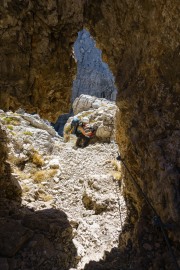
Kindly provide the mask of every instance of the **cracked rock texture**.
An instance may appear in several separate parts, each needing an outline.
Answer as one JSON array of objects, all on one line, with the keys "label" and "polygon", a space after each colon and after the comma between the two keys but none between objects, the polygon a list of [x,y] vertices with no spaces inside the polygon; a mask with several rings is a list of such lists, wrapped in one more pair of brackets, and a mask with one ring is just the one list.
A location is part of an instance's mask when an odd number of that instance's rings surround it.
[{"label": "cracked rock texture", "polygon": [[[64,2],[60,1],[19,1],[3,1],[0,32],[2,37],[1,48],[1,79],[0,106],[4,109],[14,109],[21,105],[32,112],[38,112],[50,120],[57,117],[62,111],[68,110],[70,98],[70,85],[72,85],[72,75],[75,75],[74,64],[71,54],[71,48],[79,30],[82,30],[82,25],[88,29],[96,41],[97,45],[103,52],[103,58],[109,65],[114,74],[119,91],[117,104],[120,110],[117,116],[117,139],[121,153],[131,171],[161,217],[164,222],[173,229],[167,231],[177,258],[179,258],[178,248],[179,242],[179,225],[180,221],[179,204],[180,200],[179,189],[179,130],[180,126],[179,121],[179,62],[179,0],[140,0],[134,1],[130,0],[76,1],[68,0]],[[128,246],[133,248],[145,257],[148,253],[143,253],[149,245],[143,245],[142,240],[149,240],[146,234],[147,228],[152,229],[150,225],[153,216],[137,191],[131,182],[129,177],[125,171],[125,191],[129,209],[130,227],[130,234],[126,233]],[[160,258],[155,251],[156,258],[148,269],[173,269],[172,265],[165,263],[168,257],[165,245]],[[136,260],[137,269],[144,269],[141,261]],[[157,231],[155,239],[159,235]]]},{"label": "cracked rock texture", "polygon": [[50,120],[54,120],[62,113],[68,112],[70,107],[70,101],[72,80],[75,70],[75,63],[72,56],[72,46],[75,40],[83,19],[82,12],[83,7],[81,1],[76,1],[68,0],[64,2],[55,0],[49,1],[38,1],[30,0],[20,1],[16,0],[8,1],[4,0],[1,4],[1,19],[0,30],[1,40],[0,59],[1,63],[0,70],[1,75],[0,82],[0,107],[6,110],[21,107],[25,108],[27,111],[39,113]]},{"label": "cracked rock texture", "polygon": [[[94,96],[85,95],[81,94],[79,98],[76,98],[72,106],[73,106],[73,110],[74,114],[75,115],[81,120],[85,117],[89,119],[89,123],[92,127],[96,128],[95,138],[95,141],[98,140],[102,142],[109,142],[114,140],[115,138],[115,116],[117,112],[118,109],[114,102],[101,98],[97,98]],[[70,117],[67,122],[64,128],[68,127],[71,122],[73,118],[74,117]]]},{"label": "cracked rock texture", "polygon": [[[128,167],[137,180],[140,186],[164,222],[172,226],[167,235],[171,238],[177,259],[180,257],[178,250],[180,235],[180,201],[179,176],[180,160],[179,148],[180,124],[179,95],[180,91],[179,82],[180,59],[179,54],[179,1],[127,1],[122,1],[90,1],[86,9],[87,24],[99,47],[103,50],[104,56],[115,76],[119,91],[117,102],[119,109],[117,116],[117,138],[121,153]],[[125,170],[125,192],[130,205],[128,209],[132,209],[130,218],[133,225],[129,238],[134,246],[142,251],[143,230],[140,229],[143,224],[142,220],[149,215],[152,220],[153,213],[148,214],[148,209],[139,193],[133,185],[129,176]],[[163,267],[175,269],[173,265],[168,266],[162,262]],[[158,263],[153,269],[159,269]]]}]

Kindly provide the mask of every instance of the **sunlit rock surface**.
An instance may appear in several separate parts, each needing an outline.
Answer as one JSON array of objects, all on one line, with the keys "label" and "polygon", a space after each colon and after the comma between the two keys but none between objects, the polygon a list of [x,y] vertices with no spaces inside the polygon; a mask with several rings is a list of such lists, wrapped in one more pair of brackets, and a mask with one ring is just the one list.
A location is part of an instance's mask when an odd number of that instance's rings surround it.
[{"label": "sunlit rock surface", "polygon": [[[121,153],[131,171],[161,217],[164,223],[171,224],[172,229],[167,232],[177,258],[178,258],[179,232],[180,215],[179,210],[179,166],[179,72],[179,0],[158,1],[154,0],[142,1],[110,0],[98,1],[71,1],[61,2],[52,0],[48,2],[31,1],[31,2],[4,1],[2,8],[1,33],[2,38],[1,47],[1,88],[0,107],[6,109],[15,109],[21,104],[32,112],[38,112],[51,120],[56,117],[69,106],[72,79],[70,67],[74,67],[71,52],[71,48],[77,36],[78,31],[82,30],[82,26],[87,27],[99,47],[103,52],[103,58],[109,65],[114,74],[119,92],[117,104],[119,108],[117,137]],[[130,176],[125,174],[125,192],[129,206],[129,227],[127,228],[126,239],[122,244],[132,250],[137,251],[136,259],[132,260],[132,267],[139,269],[159,269],[165,266],[168,270],[173,268],[165,244],[161,245],[161,257],[156,251],[156,246],[147,251],[149,232],[153,230],[151,224],[153,215],[142,201],[141,197],[130,181]],[[158,230],[149,236],[155,239],[162,237]],[[148,259],[147,253],[154,254],[154,260]]]},{"label": "sunlit rock surface", "polygon": [[[51,127],[37,115],[32,115],[25,113],[0,112],[0,126],[4,125],[4,130],[1,134],[3,138],[7,138],[8,154],[8,164],[11,175],[5,175],[0,180],[1,191],[0,202],[0,265],[1,269],[23,270],[27,268],[49,270],[53,268],[65,270],[74,269],[80,270],[92,260],[102,259],[105,251],[110,253],[112,248],[118,249],[118,239],[126,218],[126,205],[120,187],[115,179],[121,180],[121,167],[117,170],[115,160],[118,146],[113,142],[109,143],[94,143],[85,148],[72,149],[76,139],[72,136],[70,142],[64,143],[63,138],[50,131]],[[119,202],[121,206],[121,221],[119,214]],[[19,193],[15,193],[17,185]]]},{"label": "sunlit rock surface", "polygon": [[89,32],[84,29],[78,33],[78,37],[74,45],[74,52],[77,63],[77,73],[76,78],[73,83],[72,96],[72,102],[78,97],[83,94],[94,96],[101,98],[104,98],[115,101],[116,97],[117,91],[114,84],[114,78],[106,63],[102,62],[101,51],[95,46],[95,42],[91,36],[90,36]]},{"label": "sunlit rock surface", "polygon": [[[81,94],[79,98],[76,98],[73,104],[73,109],[74,115],[78,117],[80,119],[78,120],[83,120],[84,117],[88,118],[89,122],[90,125],[96,129],[96,139],[97,139],[102,142],[111,142],[109,141],[115,140],[115,117],[118,110],[117,105],[116,107],[115,102],[111,101],[101,98],[97,98],[93,96],[85,95]],[[66,131],[66,128],[71,122],[73,118],[74,117],[70,117],[67,122],[64,128]]]}]

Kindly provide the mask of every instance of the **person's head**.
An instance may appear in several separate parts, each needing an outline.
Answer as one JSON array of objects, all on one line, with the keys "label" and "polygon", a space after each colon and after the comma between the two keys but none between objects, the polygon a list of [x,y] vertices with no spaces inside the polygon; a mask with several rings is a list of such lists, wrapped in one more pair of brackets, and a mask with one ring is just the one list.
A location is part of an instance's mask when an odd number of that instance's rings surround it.
[{"label": "person's head", "polygon": [[72,122],[71,123],[71,127],[77,126],[79,123],[79,118],[76,116],[74,116]]},{"label": "person's head", "polygon": [[83,117],[81,121],[83,122],[81,123],[88,124],[89,122],[89,118],[87,117]]},{"label": "person's head", "polygon": [[76,116],[74,116],[73,119],[74,122],[79,122],[79,118]]}]

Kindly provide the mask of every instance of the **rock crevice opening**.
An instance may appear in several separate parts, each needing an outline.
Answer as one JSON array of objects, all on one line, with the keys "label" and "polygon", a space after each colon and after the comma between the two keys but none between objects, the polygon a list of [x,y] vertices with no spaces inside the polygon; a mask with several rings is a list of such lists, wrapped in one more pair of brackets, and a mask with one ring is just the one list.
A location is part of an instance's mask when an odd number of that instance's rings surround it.
[{"label": "rock crevice opening", "polygon": [[[37,112],[50,120],[54,120],[62,112],[68,112],[70,101],[70,89],[75,71],[75,66],[71,53],[73,44],[79,31],[85,26],[90,32],[103,52],[104,59],[109,65],[116,79],[116,84],[119,90],[117,104],[119,108],[117,124],[117,137],[120,150],[133,174],[137,176],[138,183],[156,208],[164,223],[169,223],[178,227],[180,221],[179,204],[180,200],[179,189],[179,108],[179,27],[179,0],[158,1],[153,0],[143,1],[108,1],[73,1],[67,0],[65,5],[58,1],[53,0],[47,3],[34,1],[22,3],[15,1],[4,2],[2,8],[2,26],[0,30],[2,35],[1,50],[1,76],[0,107],[4,109],[15,109],[21,105],[31,112]],[[129,238],[133,243],[134,249],[139,251],[139,254],[144,254],[139,241],[143,236],[148,237],[144,232],[151,222],[142,222],[149,212],[129,180],[128,176],[124,171],[125,191],[129,204],[131,223]],[[155,262],[149,269],[158,269],[163,266],[170,270],[173,266],[164,264],[167,256],[167,250],[165,246],[161,258],[157,255]],[[179,229],[167,232],[177,257],[179,256],[178,246],[179,242]],[[136,262],[140,267],[144,269],[140,262]],[[144,231],[140,231],[143,226]]]}]

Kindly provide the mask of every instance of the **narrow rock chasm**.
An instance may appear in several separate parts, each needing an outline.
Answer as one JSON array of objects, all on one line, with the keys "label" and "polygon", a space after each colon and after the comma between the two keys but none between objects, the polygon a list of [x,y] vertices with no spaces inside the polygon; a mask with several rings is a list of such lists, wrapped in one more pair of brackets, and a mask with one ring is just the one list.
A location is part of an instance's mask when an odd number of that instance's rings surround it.
[{"label": "narrow rock chasm", "polygon": [[[102,52],[96,46],[95,42],[87,30],[83,29],[83,30],[79,32],[76,40],[73,47],[74,56],[77,64],[77,73],[75,78],[73,82],[71,100],[71,105],[77,97],[78,98],[82,94],[94,96],[101,98],[104,98],[115,101],[116,100],[117,90],[115,84],[114,77],[107,64],[102,61]],[[60,115],[57,120],[53,126],[60,136],[63,136],[63,130],[66,123],[69,117],[73,115],[73,109],[71,108],[69,113],[63,114]]]},{"label": "narrow rock chasm", "polygon": [[[140,186],[152,203],[165,225],[167,234],[176,259],[179,264],[179,224],[180,220],[179,205],[180,198],[179,191],[179,84],[179,0],[158,1],[153,0],[143,1],[108,1],[74,1],[68,0],[64,2],[52,0],[47,2],[43,1],[10,1],[3,1],[1,9],[1,41],[0,55],[1,59],[0,72],[0,108],[6,111],[22,107],[27,111],[40,114],[44,118],[55,121],[61,113],[69,113],[72,82],[76,72],[76,66],[72,54],[72,47],[77,37],[77,33],[84,28],[88,30],[102,51],[103,59],[110,67],[115,77],[118,92],[117,103],[119,110],[117,114],[117,129],[116,136],[121,154]],[[176,269],[158,228],[152,224],[153,215],[133,185],[129,176],[124,169],[124,191],[128,208],[129,225],[124,228],[123,237],[119,242],[119,248],[122,252],[128,250],[129,269]],[[21,190],[13,179],[8,163],[4,163],[8,152],[4,140],[6,136],[1,126],[1,172],[2,198],[7,195],[9,199],[17,197],[21,200]],[[92,262],[85,268],[94,269],[112,269],[113,263],[120,261],[123,269],[123,262],[117,252],[114,250],[104,256],[104,260],[97,262]],[[6,270],[13,263],[2,258],[1,263]],[[21,245],[32,233],[27,231]],[[2,216],[6,214],[7,207],[2,207]],[[9,192],[6,186],[13,187]],[[44,262],[40,262],[39,269]]]},{"label": "narrow rock chasm", "polygon": [[102,52],[96,46],[95,42],[88,31],[84,29],[78,33],[78,37],[75,43],[73,48],[75,57],[77,64],[77,74],[75,80],[73,81],[72,96],[72,103],[77,96],[78,98],[81,94],[85,94],[102,98],[106,98],[106,99],[116,101],[117,90],[114,84],[114,77],[109,68],[107,64],[102,61]]}]

